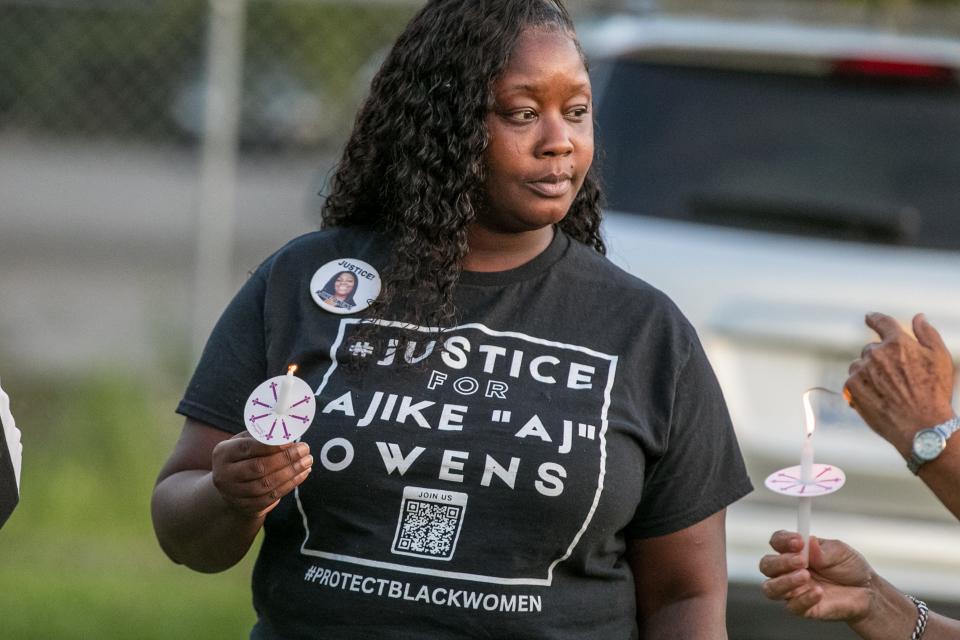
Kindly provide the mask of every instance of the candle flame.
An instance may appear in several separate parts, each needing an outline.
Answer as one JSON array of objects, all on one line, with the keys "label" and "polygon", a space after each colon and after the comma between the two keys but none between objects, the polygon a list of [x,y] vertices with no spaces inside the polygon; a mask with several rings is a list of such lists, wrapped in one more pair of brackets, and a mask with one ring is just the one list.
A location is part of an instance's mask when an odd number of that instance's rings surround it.
[{"label": "candle flame", "polygon": [[812,393],[815,389],[809,389],[803,393],[802,398],[804,408],[805,420],[805,434],[808,439],[813,436],[816,426],[815,415],[811,404],[810,397]]},{"label": "candle flame", "polygon": [[287,374],[289,375],[293,375],[298,369],[298,365],[294,364],[292,364],[288,366]]}]

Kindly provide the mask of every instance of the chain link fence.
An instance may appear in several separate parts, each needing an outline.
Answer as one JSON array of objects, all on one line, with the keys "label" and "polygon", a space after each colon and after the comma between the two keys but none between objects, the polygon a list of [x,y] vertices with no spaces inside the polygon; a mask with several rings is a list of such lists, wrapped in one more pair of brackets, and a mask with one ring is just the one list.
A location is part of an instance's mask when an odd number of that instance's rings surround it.
[{"label": "chain link fence", "polygon": [[[94,136],[194,144],[201,138],[205,75],[205,56],[210,8],[208,0],[0,0],[0,135],[11,132],[53,136]],[[246,0],[240,139],[244,149],[325,148],[341,142],[384,51],[419,5],[418,0]],[[898,28],[960,34],[959,3],[939,2],[920,7],[904,2],[841,2],[713,0],[583,0],[570,2],[572,10],[582,12],[592,7],[701,12],[740,17],[762,14],[809,19],[882,24]]]},{"label": "chain link fence", "polygon": [[[205,78],[204,61],[210,9],[205,0],[74,0],[69,2],[1,0],[0,5],[0,133],[14,132],[35,135],[99,136],[193,144],[201,137]],[[416,9],[416,2],[343,2],[268,0],[247,1],[244,40],[241,140],[245,148],[315,148],[336,143],[343,135],[381,54]]]}]

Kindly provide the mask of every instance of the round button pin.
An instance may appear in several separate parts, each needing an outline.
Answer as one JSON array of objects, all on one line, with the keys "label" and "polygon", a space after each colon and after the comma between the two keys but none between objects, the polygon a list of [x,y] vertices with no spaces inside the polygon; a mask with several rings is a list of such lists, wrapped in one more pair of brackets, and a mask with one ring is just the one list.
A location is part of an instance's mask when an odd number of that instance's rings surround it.
[{"label": "round button pin", "polygon": [[316,271],[310,282],[311,295],[320,308],[331,313],[340,314],[350,314],[365,310],[380,294],[381,284],[379,272],[367,262],[352,258],[345,258],[328,262]]}]

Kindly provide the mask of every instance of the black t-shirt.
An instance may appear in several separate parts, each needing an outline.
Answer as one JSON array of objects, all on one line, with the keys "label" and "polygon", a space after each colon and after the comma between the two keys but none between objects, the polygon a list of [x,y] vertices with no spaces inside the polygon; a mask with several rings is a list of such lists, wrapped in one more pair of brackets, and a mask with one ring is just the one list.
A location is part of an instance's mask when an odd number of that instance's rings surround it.
[{"label": "black t-shirt", "polygon": [[254,638],[572,638],[625,639],[637,637],[633,577],[623,554],[627,538],[659,536],[696,524],[751,490],[719,387],[693,329],[666,296],[560,232],[542,254],[517,269],[494,273],[464,272],[455,292],[460,324],[444,330],[412,327],[414,337],[397,350],[398,322],[380,318],[375,341],[357,333],[363,314],[340,315],[324,310],[310,294],[310,280],[319,267],[337,259],[363,260],[381,271],[389,267],[388,243],[365,230],[349,228],[318,232],[298,238],[270,258],[252,275],[218,322],[178,412],[232,433],[244,430],[243,411],[248,394],[266,378],[283,373],[291,362],[316,392],[317,416],[304,437],[315,459],[312,475],[269,514],[253,578],[254,602],[259,617]]}]

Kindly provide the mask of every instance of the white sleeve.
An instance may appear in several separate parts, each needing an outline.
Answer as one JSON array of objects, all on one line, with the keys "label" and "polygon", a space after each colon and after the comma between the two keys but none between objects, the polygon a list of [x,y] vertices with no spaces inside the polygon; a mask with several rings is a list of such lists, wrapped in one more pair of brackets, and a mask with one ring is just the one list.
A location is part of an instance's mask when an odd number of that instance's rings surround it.
[{"label": "white sleeve", "polygon": [[10,411],[10,404],[9,397],[0,385],[0,424],[2,422],[3,436],[6,442],[13,467],[18,492],[19,492],[20,482],[22,451],[21,434]]}]

